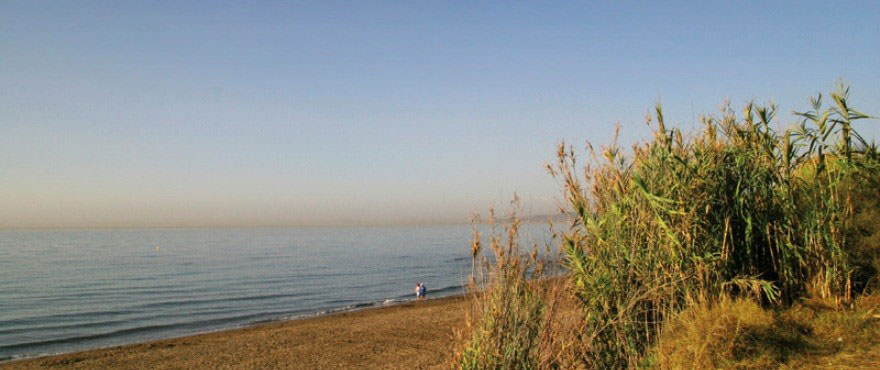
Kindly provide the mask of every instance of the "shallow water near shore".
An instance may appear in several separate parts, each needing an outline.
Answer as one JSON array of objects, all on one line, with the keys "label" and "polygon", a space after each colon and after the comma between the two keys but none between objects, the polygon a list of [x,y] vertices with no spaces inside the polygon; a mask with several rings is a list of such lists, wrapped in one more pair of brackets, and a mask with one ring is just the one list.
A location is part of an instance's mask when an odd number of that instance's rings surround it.
[{"label": "shallow water near shore", "polygon": [[393,303],[412,299],[416,282],[426,283],[430,298],[460,293],[471,266],[469,254],[470,225],[451,226],[270,228],[10,231],[0,233],[0,360],[44,354],[60,353],[235,327],[255,323]]}]

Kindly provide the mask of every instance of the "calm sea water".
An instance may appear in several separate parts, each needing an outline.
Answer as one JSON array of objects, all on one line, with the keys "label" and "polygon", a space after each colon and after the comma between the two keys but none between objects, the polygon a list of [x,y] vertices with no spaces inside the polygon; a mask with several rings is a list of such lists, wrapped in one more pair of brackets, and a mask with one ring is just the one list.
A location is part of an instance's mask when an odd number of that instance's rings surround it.
[{"label": "calm sea water", "polygon": [[425,282],[432,297],[459,293],[470,269],[470,225],[424,227],[188,229],[90,230],[64,231],[0,231],[0,359],[74,351],[234,327],[255,323],[393,303],[411,299],[416,282]]}]

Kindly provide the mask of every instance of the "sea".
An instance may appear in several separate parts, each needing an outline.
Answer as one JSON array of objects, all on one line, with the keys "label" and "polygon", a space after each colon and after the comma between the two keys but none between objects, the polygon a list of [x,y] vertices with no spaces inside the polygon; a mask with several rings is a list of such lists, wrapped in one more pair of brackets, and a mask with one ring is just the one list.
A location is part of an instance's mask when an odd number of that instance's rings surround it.
[{"label": "sea", "polygon": [[[0,231],[0,361],[84,350],[246,326],[264,322],[302,318],[336,312],[398,304],[414,298],[414,286],[421,281],[427,286],[429,299],[462,293],[471,268],[470,245],[472,236],[471,225],[444,225],[438,226],[253,228],[135,229]],[[548,237],[537,224],[524,233],[526,240],[546,242]]]}]

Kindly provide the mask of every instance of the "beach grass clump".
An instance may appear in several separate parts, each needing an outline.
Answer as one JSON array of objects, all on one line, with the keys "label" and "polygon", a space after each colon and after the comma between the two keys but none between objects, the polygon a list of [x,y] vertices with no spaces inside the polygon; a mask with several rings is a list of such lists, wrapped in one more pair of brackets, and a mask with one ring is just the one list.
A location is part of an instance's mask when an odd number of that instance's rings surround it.
[{"label": "beach grass clump", "polygon": [[[802,339],[795,327],[781,326],[759,309],[791,306],[806,296],[826,302],[834,310],[851,307],[855,296],[877,284],[880,207],[878,150],[859,135],[853,123],[869,117],[849,106],[847,87],[830,94],[832,103],[825,107],[821,95],[811,100],[810,111],[795,113],[800,123],[781,132],[776,128],[776,107],[748,103],[739,115],[727,105],[718,116],[703,117],[701,128],[688,132],[667,126],[659,104],[649,120],[655,135],[626,152],[615,143],[597,150],[589,146],[591,158],[582,168],[573,147],[560,144],[556,163],[547,167],[562,185],[566,205],[564,212],[573,215],[569,229],[562,233],[560,249],[566,272],[564,292],[555,291],[552,296],[529,282],[528,265],[497,261],[486,272],[494,278],[482,301],[504,309],[482,308],[470,321],[475,330],[460,363],[465,368],[625,368],[650,366],[675,367],[682,358],[718,365],[708,351],[753,364],[786,361],[785,348],[777,354],[757,352],[761,340],[790,342],[796,348]],[[718,340],[703,343],[704,348],[684,357],[663,357],[653,348],[674,345],[676,341],[661,341],[660,336],[681,337],[669,333],[706,330],[719,330]],[[521,361],[494,361],[511,346]],[[502,261],[525,261],[512,248],[499,255]],[[775,330],[792,335],[774,338],[757,334]],[[564,327],[558,321],[574,313],[577,318]],[[556,299],[572,298],[577,305],[558,305]],[[682,323],[696,320],[706,327],[688,327]],[[521,321],[528,317],[541,324],[535,327]],[[737,336],[747,326],[746,337]]]},{"label": "beach grass clump", "polygon": [[774,336],[773,340],[782,348],[805,345],[800,331],[777,330],[772,312],[765,310],[752,299],[722,299],[716,302],[698,302],[670,318],[664,326],[662,333],[653,349],[651,361],[658,367],[668,369],[697,368],[755,368],[766,367],[778,361],[764,347],[770,336]]},{"label": "beach grass clump", "polygon": [[880,342],[880,295],[870,294],[857,297],[847,309],[835,309],[830,302],[812,297],[798,302],[784,309],[769,309],[760,305],[752,299],[737,299],[723,298],[714,302],[696,302],[670,318],[663,328],[657,342],[646,357],[656,367],[666,369],[699,368],[733,368],[742,369],[775,368],[781,365],[791,368],[817,367],[838,368],[871,368],[880,364],[880,354],[876,350]]}]

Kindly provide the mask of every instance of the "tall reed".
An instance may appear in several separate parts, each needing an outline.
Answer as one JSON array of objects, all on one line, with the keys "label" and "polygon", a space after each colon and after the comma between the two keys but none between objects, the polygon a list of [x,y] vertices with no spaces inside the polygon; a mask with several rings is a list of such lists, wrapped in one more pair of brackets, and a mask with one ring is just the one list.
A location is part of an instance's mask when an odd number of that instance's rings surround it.
[{"label": "tall reed", "polygon": [[[514,335],[519,346],[546,343],[547,331],[560,329],[553,321],[566,316],[565,310],[542,310],[556,299],[529,291],[523,272],[529,270],[515,263],[497,262],[490,274],[499,277],[486,302],[506,302],[505,312],[484,309],[472,321],[477,328],[461,364],[469,368],[584,366],[594,368],[623,368],[644,365],[646,349],[655,343],[664,321],[695,302],[713,301],[727,295],[750,297],[766,304],[787,304],[809,291],[842,304],[851,301],[854,283],[865,285],[864,269],[852,263],[859,233],[854,226],[854,195],[859,186],[879,178],[877,149],[860,136],[852,123],[869,117],[848,105],[848,87],[832,93],[832,105],[824,109],[821,95],[811,101],[811,111],[795,113],[802,121],[793,129],[780,132],[775,128],[776,108],[749,103],[738,116],[728,105],[719,116],[703,117],[701,128],[691,133],[668,127],[659,104],[649,121],[655,132],[652,140],[635,144],[627,155],[615,142],[597,151],[590,146],[591,161],[581,168],[573,146],[559,145],[556,163],[547,167],[562,185],[568,213],[575,215],[561,239],[567,286],[576,303],[578,333],[567,332],[567,344],[540,350],[567,352],[554,354],[519,351],[527,361],[481,361],[482,344]],[[535,316],[540,327],[526,325],[488,330],[506,321]],[[496,254],[503,260],[522,260],[516,253]],[[513,334],[506,330],[526,330]]]},{"label": "tall reed", "polygon": [[472,310],[468,314],[468,332],[459,334],[459,342],[464,343],[457,356],[457,362],[464,368],[535,368],[538,332],[541,325],[540,319],[544,308],[544,301],[531,286],[529,281],[540,277],[543,271],[536,247],[531,254],[525,256],[520,245],[519,235],[521,223],[515,212],[519,203],[515,197],[509,225],[504,228],[506,236],[498,231],[495,220],[494,211],[490,211],[488,245],[492,257],[483,254],[483,246],[476,219],[474,223],[474,237],[471,248],[473,267],[468,291],[472,294]]}]

